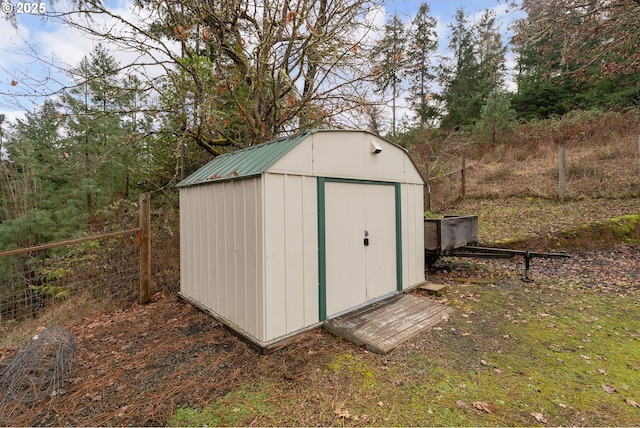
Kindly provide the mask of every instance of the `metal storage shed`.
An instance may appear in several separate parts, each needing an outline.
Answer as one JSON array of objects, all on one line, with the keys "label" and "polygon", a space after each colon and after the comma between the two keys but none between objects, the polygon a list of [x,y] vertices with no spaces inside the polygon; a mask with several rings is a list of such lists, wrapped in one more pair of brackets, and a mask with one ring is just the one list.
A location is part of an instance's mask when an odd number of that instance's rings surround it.
[{"label": "metal storage shed", "polygon": [[203,309],[261,347],[267,348],[294,334],[316,326],[328,319],[424,282],[423,178],[404,149],[368,132],[337,130],[313,130],[219,156],[180,183],[181,297]]}]

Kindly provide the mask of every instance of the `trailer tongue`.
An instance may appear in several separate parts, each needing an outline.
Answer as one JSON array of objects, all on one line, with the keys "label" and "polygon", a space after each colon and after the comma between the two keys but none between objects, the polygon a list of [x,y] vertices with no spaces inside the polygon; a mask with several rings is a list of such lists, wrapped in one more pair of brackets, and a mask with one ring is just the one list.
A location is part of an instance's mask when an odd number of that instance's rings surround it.
[{"label": "trailer tongue", "polygon": [[548,258],[552,259],[571,258],[569,254],[562,252],[557,253],[529,251],[477,246],[478,240],[478,218],[474,215],[447,215],[441,218],[424,220],[425,249],[425,263],[430,267],[438,258],[446,256],[484,258],[513,258],[517,256],[525,257],[525,275],[524,280],[528,282],[533,281],[530,275],[531,259],[536,258]]},{"label": "trailer tongue", "polygon": [[496,258],[513,258],[517,256],[521,256],[524,257],[525,263],[525,272],[524,281],[530,282],[534,280],[530,276],[530,272],[531,260],[534,258],[548,258],[552,259],[569,258],[572,256],[564,252],[555,253],[547,252],[538,252],[526,250],[514,250],[488,247],[468,246],[462,246],[451,251],[448,255],[458,257]]}]

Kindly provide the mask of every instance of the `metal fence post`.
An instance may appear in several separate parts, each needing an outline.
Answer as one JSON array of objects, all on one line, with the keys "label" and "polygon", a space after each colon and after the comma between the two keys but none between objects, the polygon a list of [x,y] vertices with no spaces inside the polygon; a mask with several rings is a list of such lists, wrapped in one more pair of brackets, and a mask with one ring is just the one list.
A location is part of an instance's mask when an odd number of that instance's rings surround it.
[{"label": "metal fence post", "polygon": [[140,304],[147,304],[150,300],[151,263],[150,228],[150,193],[144,193],[140,195],[139,202],[140,226],[140,276]]}]

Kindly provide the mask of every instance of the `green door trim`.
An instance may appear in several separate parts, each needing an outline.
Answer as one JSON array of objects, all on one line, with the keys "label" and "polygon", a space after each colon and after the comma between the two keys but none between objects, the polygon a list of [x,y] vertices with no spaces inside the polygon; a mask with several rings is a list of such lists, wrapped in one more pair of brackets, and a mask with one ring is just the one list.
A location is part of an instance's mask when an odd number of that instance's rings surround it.
[{"label": "green door trim", "polygon": [[326,289],[326,246],[325,189],[325,184],[328,182],[395,186],[395,212],[396,222],[395,226],[396,236],[396,291],[402,291],[402,221],[401,198],[401,184],[396,182],[324,177],[317,177],[318,241],[318,248],[319,316],[320,321],[324,321],[327,319],[326,306],[327,302]]}]

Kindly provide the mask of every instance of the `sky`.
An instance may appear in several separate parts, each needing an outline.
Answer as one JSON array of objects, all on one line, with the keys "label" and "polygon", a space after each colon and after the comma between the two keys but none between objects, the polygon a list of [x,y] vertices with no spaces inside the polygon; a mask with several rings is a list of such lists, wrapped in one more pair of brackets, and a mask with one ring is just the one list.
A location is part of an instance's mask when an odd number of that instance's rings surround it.
[{"label": "sky", "polygon": [[[25,84],[27,76],[37,82],[47,83],[47,87],[65,85],[66,76],[59,66],[76,67],[85,55],[89,54],[98,41],[87,37],[75,30],[46,19],[39,12],[43,8],[49,13],[51,5],[49,0],[37,4],[39,9],[26,14],[27,5],[34,4],[33,0],[0,0],[1,9],[0,16],[0,114],[5,114],[5,121],[13,121],[24,116],[24,112],[32,109],[43,101],[40,95],[43,91],[41,86]],[[438,51],[442,54],[446,52],[448,32],[447,25],[452,22],[457,9],[461,8],[470,15],[471,20],[477,19],[487,9],[494,9],[497,14],[497,21],[503,31],[507,31],[509,22],[513,17],[513,12],[509,12],[504,0],[427,0],[431,9],[430,15],[436,18],[438,23],[436,30],[440,38]],[[378,19],[382,25],[387,14],[397,13],[406,23],[414,16],[422,2],[421,0],[383,0],[383,12]],[[133,0],[106,0],[111,9],[120,14],[130,14],[129,7]],[[112,54],[120,64],[126,64],[131,57],[131,53],[114,51]],[[15,26],[5,18],[9,9],[20,10]],[[64,0],[56,0],[56,6],[68,2]],[[20,97],[10,96],[17,93]]]}]

